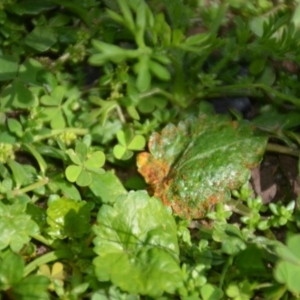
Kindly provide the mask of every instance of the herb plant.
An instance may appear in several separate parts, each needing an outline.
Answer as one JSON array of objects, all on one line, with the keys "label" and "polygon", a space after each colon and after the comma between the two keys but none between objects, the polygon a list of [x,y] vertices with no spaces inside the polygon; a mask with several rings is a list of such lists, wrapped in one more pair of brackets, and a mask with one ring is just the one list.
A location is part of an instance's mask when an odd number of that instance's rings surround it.
[{"label": "herb plant", "polygon": [[[300,225],[298,176],[300,136],[299,65],[300,1],[227,1],[161,0],[62,0],[5,0],[0,3],[0,281],[1,299],[104,299],[205,299],[298,299],[300,295],[299,271]],[[272,178],[276,181],[263,189],[263,180]],[[264,168],[269,165],[273,168],[263,177]]]}]

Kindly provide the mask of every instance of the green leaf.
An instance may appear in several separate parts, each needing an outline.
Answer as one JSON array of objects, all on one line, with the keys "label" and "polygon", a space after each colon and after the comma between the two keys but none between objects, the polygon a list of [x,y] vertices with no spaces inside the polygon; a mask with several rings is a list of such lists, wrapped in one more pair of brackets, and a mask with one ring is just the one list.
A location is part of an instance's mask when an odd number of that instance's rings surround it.
[{"label": "green leaf", "polygon": [[18,69],[18,61],[14,56],[8,55],[2,55],[4,56],[0,56],[0,64],[1,68],[0,69],[0,81],[4,81],[14,79],[17,73]]},{"label": "green leaf", "polygon": [[119,130],[116,135],[117,135],[118,142],[123,146],[125,147],[126,146],[128,142],[126,141],[128,140],[126,134],[125,136],[125,132],[123,130]]},{"label": "green leaf", "polygon": [[13,3],[15,4],[11,6],[11,10],[16,14],[20,15],[20,16],[28,14],[30,15],[34,14],[38,14],[41,12],[52,9],[55,7],[49,0],[44,0],[41,2],[37,2],[34,0],[25,0],[20,3]]},{"label": "green leaf", "polygon": [[23,129],[21,123],[18,121],[14,119],[8,118],[7,121],[7,125],[9,129],[12,133],[14,133],[19,137],[21,137],[23,133]]},{"label": "green leaf", "polygon": [[25,150],[29,152],[36,160],[39,166],[42,173],[45,174],[46,171],[48,167],[46,162],[41,154],[37,151],[35,147],[34,148],[31,144],[25,143],[23,143],[22,146]]},{"label": "green leaf", "polygon": [[82,170],[82,168],[81,166],[71,165],[69,166],[68,166],[65,172],[66,178],[71,182],[76,182],[76,181],[78,178]]},{"label": "green leaf", "polygon": [[52,179],[51,184],[56,184],[62,192],[64,196],[65,197],[71,199],[77,200],[77,201],[81,200],[81,196],[78,190],[75,185],[71,184],[71,183],[61,179],[57,179],[59,180],[53,180]]},{"label": "green leaf", "polygon": [[92,181],[89,187],[94,195],[102,201],[100,202],[114,204],[118,196],[123,195],[127,193],[126,189],[123,186],[119,179],[113,172],[109,171],[104,174],[92,174]]},{"label": "green leaf", "polygon": [[217,300],[222,299],[223,295],[223,294],[222,290],[215,286],[211,284],[205,284],[205,285],[201,287],[201,291],[200,293],[203,300]]},{"label": "green leaf", "polygon": [[256,75],[262,72],[265,66],[266,60],[267,59],[262,58],[258,58],[260,59],[253,60],[251,64],[250,65],[249,69],[250,73]]},{"label": "green leaf", "polygon": [[64,7],[74,13],[78,15],[86,24],[90,26],[92,22],[91,18],[90,17],[89,12],[85,7],[84,3],[70,0],[51,0],[51,2],[55,3],[60,6]]},{"label": "green leaf", "polygon": [[91,204],[84,201],[77,201],[65,198],[60,198],[54,200],[48,201],[47,218],[47,222],[51,229],[50,228],[49,234],[53,237],[62,239],[68,237],[75,238],[79,238],[86,234],[90,232],[90,216]]},{"label": "green leaf", "polygon": [[179,251],[177,241],[177,230],[175,221],[166,208],[164,208],[160,200],[156,198],[150,198],[145,191],[137,191],[119,197],[113,207],[106,205],[101,206],[97,219],[97,225],[93,227],[96,235],[94,242],[95,245],[94,250],[98,256],[94,259],[96,275],[100,281],[106,281],[110,280],[113,284],[130,293],[148,295],[152,297],[158,297],[165,291],[171,293],[176,289],[182,285],[182,275],[178,259]]},{"label": "green leaf", "polygon": [[144,56],[139,59],[139,62],[134,65],[134,69],[137,74],[136,86],[139,91],[141,92],[145,91],[149,89],[151,84],[151,75],[149,69],[149,64],[148,66],[149,61],[149,57],[148,56]]},{"label": "green leaf", "polygon": [[237,189],[250,178],[250,168],[254,167],[261,161],[267,141],[265,137],[256,135],[248,123],[231,121],[221,116],[212,116],[200,115],[199,119],[191,118],[179,123],[177,127],[172,124],[167,125],[160,134],[153,133],[149,141],[149,147],[150,153],[139,153],[137,162],[138,170],[152,187],[155,196],[161,198],[165,205],[172,207],[175,214],[188,218],[196,218],[203,217],[209,209],[219,202],[230,200],[230,190]]},{"label": "green leaf", "polygon": [[44,276],[39,276],[33,275],[24,278],[18,283],[13,286],[12,289],[11,293],[14,298],[15,299],[26,300],[39,299],[44,300],[48,300],[51,298],[50,297],[47,291],[49,286],[50,282],[48,278]]},{"label": "green leaf", "polygon": [[75,153],[73,149],[68,149],[66,152],[73,163],[79,165],[83,165],[81,164],[85,161],[84,160],[80,160],[82,159],[76,154],[78,153]]},{"label": "green leaf", "polygon": [[236,283],[234,282],[229,285],[226,290],[226,295],[232,299],[237,300],[247,300],[252,299],[253,293],[251,285],[248,281],[244,281],[242,282]]},{"label": "green leaf", "polygon": [[101,151],[97,151],[93,153],[92,153],[91,157],[87,159],[85,163],[84,162],[85,167],[90,168],[100,168],[104,165],[105,161],[105,154]]},{"label": "green leaf", "polygon": [[30,241],[30,237],[39,233],[39,229],[37,224],[31,220],[30,216],[25,213],[26,208],[26,204],[17,204],[17,203],[10,205],[0,202],[0,230],[1,234],[0,245],[0,250],[5,249],[8,245],[13,251],[17,252],[21,250],[24,245]]},{"label": "green leaf", "polygon": [[18,78],[23,82],[27,84],[38,84],[37,79],[37,74],[43,70],[42,64],[38,61],[32,58],[29,58],[20,66],[18,74]]},{"label": "green leaf", "polygon": [[35,100],[34,96],[30,90],[23,85],[20,81],[16,79],[13,83],[11,87],[9,89],[10,97],[13,102],[13,106],[17,108],[26,109],[30,108],[31,107],[35,104]]},{"label": "green leaf", "polygon": [[129,142],[131,143],[129,143],[127,148],[131,150],[138,150],[136,151],[142,150],[145,146],[146,142],[145,138],[141,135],[137,135]]},{"label": "green leaf", "polygon": [[92,181],[92,177],[90,172],[88,172],[83,169],[79,175],[76,181],[77,184],[82,187],[88,186]]},{"label": "green leaf", "polygon": [[13,177],[16,183],[16,187],[19,188],[21,187],[24,181],[26,181],[27,177],[27,174],[22,165],[17,162],[13,160],[9,159],[8,161],[8,165],[12,171],[13,175]]},{"label": "green leaf", "polygon": [[300,279],[298,275],[300,271],[300,235],[294,235],[287,240],[287,245],[278,245],[275,250],[280,259],[276,266],[274,273],[274,277],[278,282],[286,285],[289,291],[299,296],[300,290]]},{"label": "green leaf", "polygon": [[53,117],[50,123],[50,125],[52,129],[61,129],[66,127],[66,122],[64,117],[61,111],[62,110],[57,110],[56,114]]},{"label": "green leaf", "polygon": [[24,262],[21,256],[9,250],[4,255],[0,261],[0,289],[2,290],[6,290],[14,284],[18,282],[22,279],[23,275],[24,267]]},{"label": "green leaf", "polygon": [[115,145],[113,149],[113,153],[116,158],[119,159],[123,159],[121,158],[125,155],[127,148],[122,145]]},{"label": "green leaf", "polygon": [[24,40],[26,45],[27,45],[40,52],[44,52],[48,50],[55,44],[57,40],[56,36],[51,28],[43,27],[35,27],[25,38]]},{"label": "green leaf", "polygon": [[76,145],[75,150],[76,155],[79,157],[79,158],[81,162],[84,162],[86,159],[88,149],[87,148],[86,144],[82,142],[80,142]]},{"label": "green leaf", "polygon": [[167,68],[163,66],[159,63],[156,62],[152,60],[150,60],[149,63],[149,68],[152,73],[159,79],[165,81],[169,81],[171,78],[171,76]]}]

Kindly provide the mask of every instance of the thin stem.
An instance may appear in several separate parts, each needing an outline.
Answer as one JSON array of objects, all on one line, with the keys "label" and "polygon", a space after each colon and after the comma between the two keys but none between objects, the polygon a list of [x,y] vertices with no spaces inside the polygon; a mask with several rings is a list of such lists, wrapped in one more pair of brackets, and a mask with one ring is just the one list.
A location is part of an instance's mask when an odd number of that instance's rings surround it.
[{"label": "thin stem", "polygon": [[44,255],[37,258],[28,264],[27,265],[24,270],[23,277],[25,277],[32,272],[37,268],[42,265],[54,261],[61,259],[68,258],[72,258],[73,256],[72,252],[70,250],[66,249],[64,250],[56,250],[48,253]]},{"label": "thin stem", "polygon": [[268,143],[266,149],[268,151],[273,152],[280,153],[293,156],[299,157],[300,155],[300,151],[298,150],[289,148],[285,146],[276,144]]},{"label": "thin stem", "polygon": [[51,247],[51,246],[53,242],[52,240],[49,240],[42,236],[43,235],[37,234],[39,235],[34,235],[31,237],[38,241],[42,243],[47,246]]},{"label": "thin stem", "polygon": [[[45,185],[49,182],[49,178],[45,177],[41,179],[41,180],[30,185],[21,189],[13,190],[11,193],[12,196],[15,196],[26,193],[26,192],[31,191],[37,188]],[[0,195],[0,200],[5,198],[7,196],[5,195]]]},{"label": "thin stem", "polygon": [[51,138],[60,134],[67,132],[69,133],[73,133],[77,135],[85,135],[88,133],[88,129],[80,128],[63,128],[65,129],[61,129],[51,130],[51,133],[43,135],[36,135],[34,138],[34,142],[35,142]]},{"label": "thin stem", "polygon": [[227,272],[230,266],[232,265],[233,261],[233,256],[229,256],[224,266],[220,277],[220,281],[219,288],[222,289],[223,283]]}]

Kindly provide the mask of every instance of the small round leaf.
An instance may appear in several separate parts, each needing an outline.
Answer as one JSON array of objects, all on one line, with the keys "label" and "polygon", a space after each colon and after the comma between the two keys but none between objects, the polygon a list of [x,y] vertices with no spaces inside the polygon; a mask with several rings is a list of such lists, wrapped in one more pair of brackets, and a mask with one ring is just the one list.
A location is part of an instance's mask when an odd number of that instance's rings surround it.
[{"label": "small round leaf", "polygon": [[81,174],[82,168],[81,166],[69,165],[71,166],[68,166],[65,172],[66,178],[71,182],[75,182],[79,176],[80,172]]}]

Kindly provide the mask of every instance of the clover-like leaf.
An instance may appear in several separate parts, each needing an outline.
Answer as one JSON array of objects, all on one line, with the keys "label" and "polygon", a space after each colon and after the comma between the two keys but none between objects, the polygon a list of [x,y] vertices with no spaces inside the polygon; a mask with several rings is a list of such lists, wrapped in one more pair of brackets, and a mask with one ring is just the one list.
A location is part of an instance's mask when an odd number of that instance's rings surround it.
[{"label": "clover-like leaf", "polygon": [[167,209],[162,204],[160,200],[154,197],[150,198],[145,191],[140,191],[136,192],[131,192],[127,195],[120,196],[116,201],[113,207],[105,204],[100,208],[97,219],[97,225],[93,227],[96,235],[94,242],[95,246],[94,250],[98,256],[94,259],[94,264],[96,268],[96,275],[100,281],[106,281],[111,280],[113,284],[119,287],[123,290],[133,294],[146,294],[152,297],[160,296],[164,291],[171,292],[182,285],[182,273],[180,268],[178,259],[179,249],[178,249],[176,224],[172,216]]},{"label": "clover-like leaf", "polygon": [[265,148],[267,139],[256,134],[252,127],[246,122],[231,121],[222,116],[210,116],[202,115],[198,118],[191,118],[179,123],[177,127],[172,124],[167,125],[160,134],[153,133],[149,141],[149,153],[144,152],[138,155],[137,163],[139,172],[144,176],[146,182],[150,184],[155,196],[161,198],[164,204],[172,207],[175,214],[188,218],[202,218],[213,205],[230,198],[230,190],[237,189],[250,178],[250,169],[256,166],[260,161]]},{"label": "clover-like leaf", "polygon": [[90,215],[91,205],[84,201],[77,201],[70,199],[62,198],[49,201],[48,205],[47,214],[47,222],[50,227],[49,234],[54,237],[63,239],[67,237],[78,238],[82,236],[90,231]]},{"label": "clover-like leaf", "polygon": [[104,165],[105,161],[105,156],[103,152],[101,151],[97,151],[93,153],[92,154],[86,161],[85,164],[84,164],[86,168],[100,168]]},{"label": "clover-like leaf", "polygon": [[56,129],[60,128],[64,128],[66,124],[66,121],[63,112],[63,108],[62,104],[66,91],[64,87],[62,86],[58,86],[52,91],[51,95],[45,95],[41,97],[40,101],[43,105],[47,106],[43,110],[41,118],[46,122],[50,122],[51,128]]},{"label": "clover-like leaf", "polygon": [[65,171],[66,178],[71,182],[76,182],[80,186],[88,186],[92,181],[92,177],[91,173],[102,174],[105,172],[101,167],[105,164],[105,154],[101,151],[96,151],[88,155],[88,150],[87,146],[83,143],[76,144],[75,153],[73,149],[69,149],[66,151],[70,158],[74,164],[67,167]]},{"label": "clover-like leaf", "polygon": [[119,130],[117,133],[117,137],[119,144],[115,145],[114,149],[113,150],[114,156],[118,159],[126,160],[127,159],[131,158],[133,155],[133,151],[135,151],[142,150],[145,146],[146,142],[144,137],[141,135],[134,135],[134,133],[130,130]]},{"label": "clover-like leaf", "polygon": [[21,250],[24,245],[30,241],[30,236],[38,234],[39,228],[37,224],[32,220],[30,216],[25,213],[26,208],[26,204],[19,204],[15,203],[11,205],[5,204],[2,202],[0,202],[0,230],[1,234],[0,245],[0,251],[8,246],[14,251],[17,252]]}]

